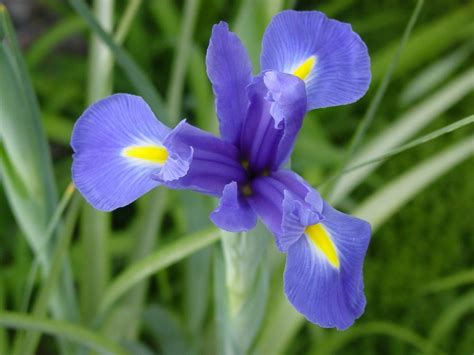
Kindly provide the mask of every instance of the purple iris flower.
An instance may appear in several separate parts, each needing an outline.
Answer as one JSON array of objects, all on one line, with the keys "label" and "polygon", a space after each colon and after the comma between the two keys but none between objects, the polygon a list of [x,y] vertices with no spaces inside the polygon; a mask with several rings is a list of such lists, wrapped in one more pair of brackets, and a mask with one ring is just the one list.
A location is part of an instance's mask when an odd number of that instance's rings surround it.
[{"label": "purple iris flower", "polygon": [[350,103],[361,97],[367,90],[370,80],[370,62],[366,46],[349,25],[330,19],[318,12],[283,11],[274,18],[265,32],[261,60],[262,73],[255,77],[246,51],[239,39],[224,22],[214,25],[206,59],[207,71],[214,91],[221,139],[183,121],[171,131],[156,120],[147,105],[138,97],[120,94],[109,97],[91,106],[81,117],[75,126],[72,142],[74,151],[73,178],[77,187],[91,204],[102,210],[111,210],[129,203],[159,184],[176,189],[188,189],[220,198],[218,207],[209,215],[214,224],[225,230],[235,232],[247,231],[256,225],[258,216],[274,235],[279,250],[287,254],[284,282],[288,299],[308,320],[325,327],[348,328],[363,312],[366,300],[363,291],[362,267],[370,236],[370,225],[366,222],[334,210],[297,174],[284,168],[289,158],[306,111],[311,109]]}]

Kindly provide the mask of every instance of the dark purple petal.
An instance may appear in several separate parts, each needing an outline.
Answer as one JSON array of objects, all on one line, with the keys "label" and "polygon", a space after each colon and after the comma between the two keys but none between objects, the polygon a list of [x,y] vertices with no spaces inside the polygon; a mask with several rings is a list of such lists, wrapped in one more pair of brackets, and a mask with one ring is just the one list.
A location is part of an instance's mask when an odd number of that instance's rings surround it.
[{"label": "dark purple petal", "polygon": [[246,50],[237,36],[233,33],[229,31],[228,26],[225,22],[221,22],[213,26],[212,33],[206,57],[207,73],[213,87],[214,94],[216,98],[216,110],[220,125],[220,132],[223,139],[232,143],[238,144],[240,136],[241,126],[246,114],[249,102],[246,87],[250,84],[252,76],[252,67]]},{"label": "dark purple petal", "polygon": [[[141,97],[125,94],[116,94],[99,101],[90,106],[78,120],[74,127],[71,141],[71,145],[74,151],[72,170],[73,182],[89,203],[99,210],[109,211],[127,205],[151,189],[160,184],[151,178],[151,174],[159,174],[164,170],[169,170],[166,163],[162,164],[124,156],[124,148],[136,146],[165,147],[164,141],[171,130],[158,121],[145,101]],[[174,160],[181,165],[179,172],[172,175],[179,177],[186,173],[188,163],[180,162],[177,154]],[[174,155],[172,151],[167,150],[169,155]]]},{"label": "dark purple petal", "polygon": [[225,186],[233,181],[240,182],[246,181],[247,177],[245,171],[240,163],[238,150],[234,145],[223,140],[184,122],[183,122],[173,130],[173,141],[182,145],[191,147],[193,150],[193,157],[192,162],[186,175],[181,179],[169,182],[162,182],[168,187],[178,189],[190,189],[202,193],[217,196],[221,196]]},{"label": "dark purple petal", "polygon": [[293,148],[296,136],[301,126],[306,109],[306,95],[303,81],[291,75],[270,71],[258,77],[254,81],[249,87],[249,98],[251,103],[243,127],[241,141],[241,150],[243,159],[247,160],[252,171],[256,173],[278,169],[288,158]]},{"label": "dark purple petal", "polygon": [[[363,263],[370,238],[370,225],[364,221],[337,211],[328,204],[324,202],[322,213],[323,218],[321,223],[337,255],[337,265],[330,262],[330,258],[323,248],[310,238],[306,228],[299,239],[288,248],[286,265],[284,277],[284,287],[288,298],[295,308],[310,321],[324,327],[335,327],[341,330],[350,327],[363,312],[366,302],[363,290]],[[295,218],[295,223],[299,223]]]},{"label": "dark purple petal", "polygon": [[370,59],[366,45],[348,24],[327,18],[323,13],[315,11],[300,12],[289,10],[278,13],[272,20],[265,32],[262,45],[261,70],[276,70],[287,73],[292,73],[305,62],[313,61],[314,65],[307,65],[308,73],[305,77],[299,76],[305,80],[308,99],[308,110],[351,103],[357,100],[364,95],[369,86],[371,76],[370,69]]},{"label": "dark purple petal", "polygon": [[230,232],[240,232],[249,230],[255,227],[257,220],[257,216],[244,198],[243,198],[238,189],[237,183],[235,181],[225,186],[219,205],[216,210],[211,213],[210,218],[216,226]]}]

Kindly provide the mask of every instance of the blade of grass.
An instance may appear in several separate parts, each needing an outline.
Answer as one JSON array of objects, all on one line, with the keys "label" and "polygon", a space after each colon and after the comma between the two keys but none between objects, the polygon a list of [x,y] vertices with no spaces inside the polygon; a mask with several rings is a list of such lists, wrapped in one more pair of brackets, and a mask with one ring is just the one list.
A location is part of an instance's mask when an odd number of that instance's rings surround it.
[{"label": "blade of grass", "polygon": [[340,175],[336,175],[328,179],[320,184],[318,188],[331,180],[350,172],[364,167],[368,165],[384,161],[391,157],[423,144],[468,125],[474,123],[474,114],[465,118],[455,122],[416,139],[406,144],[399,147],[393,149],[387,153],[377,157],[356,165],[348,167],[349,168],[343,170]]},{"label": "blade of grass", "polygon": [[84,31],[87,27],[83,19],[76,15],[69,16],[59,21],[46,32],[38,39],[34,41],[27,54],[26,57],[27,62],[30,68],[33,68],[43,61],[57,45],[66,39],[80,32]]},{"label": "blade of grass", "polygon": [[[78,215],[81,200],[77,193],[71,203],[62,232],[59,233],[58,239],[52,254],[51,269],[44,282],[42,283],[35,300],[31,313],[31,315],[38,318],[42,318],[46,315],[48,303],[52,296],[66,259],[70,242],[72,239],[74,229]],[[25,338],[19,337],[15,345],[13,354],[24,355],[35,354],[38,343],[40,339],[40,333],[36,332],[28,332]]]},{"label": "blade of grass", "polygon": [[105,43],[113,54],[116,61],[123,70],[127,77],[140,95],[141,95],[150,106],[155,114],[164,122],[171,122],[168,115],[167,115],[165,107],[161,98],[148,78],[137,65],[125,50],[118,46],[113,40],[97,22],[92,14],[83,0],[68,0],[72,7],[84,18],[91,29]]},{"label": "blade of grass", "polygon": [[[424,0],[418,0],[407,25],[405,29],[399,45],[387,71],[385,73],[383,79],[362,120],[359,124],[350,142],[346,155],[339,168],[339,174],[342,174],[342,172],[352,158],[355,152],[364,138],[375,117],[375,114],[384,96],[391,81],[393,74],[408,40],[411,34],[419,15],[424,2]],[[328,201],[333,202],[336,190],[332,189],[328,196]],[[337,185],[337,178],[335,183]]]},{"label": "blade of grass", "polygon": [[373,231],[374,231],[385,221],[398,210],[407,202],[428,185],[458,164],[470,157],[474,152],[474,136],[470,136],[417,165],[379,190],[360,204],[353,213],[357,217],[370,221]]},{"label": "blade of grass", "polygon": [[[109,278],[109,259],[107,243],[110,232],[111,214],[95,210],[90,204],[84,203],[81,219],[80,237],[82,254],[87,257],[82,258],[80,281],[80,294],[82,318],[86,324],[92,321],[96,315],[98,304],[97,300],[101,299]],[[87,96],[86,100],[88,105],[111,94],[113,82],[113,64],[112,55],[108,47],[92,32],[89,49],[89,62]],[[112,31],[115,2],[111,0],[95,0],[93,4],[96,21],[106,31]]]},{"label": "blade of grass", "polygon": [[35,331],[70,340],[96,351],[108,354],[125,355],[129,354],[119,347],[119,346],[100,336],[95,332],[74,324],[62,321],[58,321],[41,318],[37,318],[26,314],[4,311],[0,313],[0,323],[3,327],[19,329],[25,329]]},{"label": "blade of grass", "polygon": [[419,351],[424,351],[428,348],[432,349],[431,354],[444,354],[439,350],[431,347],[431,342],[408,328],[388,322],[382,321],[375,321],[357,325],[344,332],[339,332],[330,337],[316,346],[310,354],[333,354],[349,346],[350,342],[362,337],[378,335],[383,335],[394,338],[398,340],[409,344],[416,348]]},{"label": "blade of grass", "polygon": [[445,309],[434,323],[430,332],[430,342],[433,347],[427,347],[425,354],[432,354],[434,345],[442,344],[443,339],[445,339],[448,333],[453,330],[459,320],[469,312],[474,311],[474,293],[472,291],[458,298]]},{"label": "blade of grass", "polygon": [[132,288],[138,283],[159,271],[183,259],[209,245],[219,240],[219,230],[212,228],[208,230],[201,231],[179,239],[162,247],[149,255],[130,265],[114,279],[107,289],[100,305],[100,315],[104,315],[122,295]]},{"label": "blade of grass", "polygon": [[468,269],[449,276],[438,279],[430,282],[423,287],[420,291],[422,295],[426,295],[440,292],[467,285],[474,284],[474,269]]},{"label": "blade of grass", "polygon": [[[361,150],[355,154],[350,165],[356,165],[369,160],[386,152],[409,139],[438,116],[465,96],[474,89],[474,82],[472,78],[474,74],[474,69],[469,69],[459,75],[442,88],[404,114],[363,146]],[[380,165],[375,163],[370,166],[347,174],[338,180],[334,187],[333,200],[335,204],[339,203],[345,197],[373,171]]]},{"label": "blade of grass", "polygon": [[[60,223],[61,218],[66,208],[69,204],[73,195],[75,190],[74,186],[71,182],[67,187],[61,198],[61,199],[52,217],[48,224],[46,235],[40,249],[45,249],[49,244],[51,237],[55,234],[56,230]],[[38,269],[40,263],[38,258],[35,254],[34,260],[32,263],[29,274],[25,289],[25,293],[23,299],[22,305],[21,310],[25,312],[29,304],[34,282]]]},{"label": "blade of grass", "polygon": [[180,35],[174,57],[171,73],[170,85],[168,92],[168,111],[170,119],[170,122],[176,124],[180,118],[180,110],[182,99],[184,84],[184,79],[192,45],[192,36],[198,13],[200,0],[189,0],[185,1],[183,18]]},{"label": "blade of grass", "polygon": [[[454,8],[454,10],[438,18],[415,31],[407,44],[404,56],[400,60],[399,64],[394,73],[394,78],[402,74],[407,75],[414,69],[425,65],[430,59],[438,57],[456,43],[464,39],[472,38],[472,19],[474,15],[474,3],[470,2]],[[398,46],[398,41],[395,41],[380,52],[375,54],[372,59],[372,80],[377,83],[383,76],[392,59],[395,52]]]}]

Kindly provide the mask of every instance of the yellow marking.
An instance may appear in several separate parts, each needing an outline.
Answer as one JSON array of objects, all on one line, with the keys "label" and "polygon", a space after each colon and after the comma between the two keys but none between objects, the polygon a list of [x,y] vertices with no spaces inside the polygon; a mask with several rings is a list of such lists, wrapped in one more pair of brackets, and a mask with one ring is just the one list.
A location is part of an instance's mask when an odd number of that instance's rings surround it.
[{"label": "yellow marking", "polygon": [[241,164],[245,170],[248,170],[249,166],[249,161],[245,159],[241,161]]},{"label": "yellow marking", "polygon": [[317,223],[306,227],[305,232],[315,246],[320,249],[327,259],[332,266],[339,269],[339,259],[334,245],[330,238],[329,234],[321,223]]},{"label": "yellow marking", "polygon": [[153,163],[164,164],[168,157],[168,152],[166,148],[161,146],[131,146],[124,149],[123,154],[124,156],[139,159],[148,161]]},{"label": "yellow marking", "polygon": [[310,57],[295,69],[292,74],[298,77],[303,80],[305,80],[307,76],[308,76],[314,67],[316,62],[316,58],[314,56],[310,56]]}]

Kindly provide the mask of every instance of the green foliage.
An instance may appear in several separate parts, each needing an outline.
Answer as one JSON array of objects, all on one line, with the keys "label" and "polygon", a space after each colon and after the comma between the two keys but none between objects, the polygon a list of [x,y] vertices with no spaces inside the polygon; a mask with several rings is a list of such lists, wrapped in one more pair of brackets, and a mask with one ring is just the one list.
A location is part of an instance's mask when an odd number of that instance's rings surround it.
[{"label": "green foliage", "polygon": [[[39,32],[26,25],[32,41],[24,42],[24,23],[16,29],[22,44],[22,55],[6,7],[0,3],[0,269],[0,354],[28,354],[39,353],[184,354],[247,353],[258,354],[435,353],[468,354],[474,349],[473,304],[473,282],[474,226],[469,216],[474,198],[474,180],[472,107],[473,95],[472,45],[474,5],[465,1],[429,1],[414,14],[415,4],[397,0],[374,2],[343,0],[312,2],[285,0],[92,1],[94,10],[83,0],[42,0],[37,3]],[[257,74],[261,35],[272,16],[283,8],[318,9],[339,20],[351,23],[368,45],[372,60],[373,84],[366,97],[354,105],[318,110],[307,115],[292,158],[292,167],[326,194],[334,181],[334,199],[341,209],[354,212],[370,220],[376,229],[365,265],[366,313],[346,332],[321,329],[307,322],[288,303],[282,289],[284,258],[259,228],[245,236],[222,235],[207,219],[216,201],[194,194],[157,189],[132,205],[105,216],[83,205],[81,197],[68,189],[59,203],[56,195],[70,184],[70,136],[74,122],[87,105],[111,92],[132,92],[143,96],[161,119],[171,124],[185,118],[202,128],[217,132],[213,93],[205,72],[205,52],[212,24],[227,20],[248,47]],[[359,126],[359,133],[350,148],[350,141]],[[394,59],[400,46],[400,60]],[[412,15],[412,27],[406,27]]]}]

